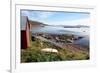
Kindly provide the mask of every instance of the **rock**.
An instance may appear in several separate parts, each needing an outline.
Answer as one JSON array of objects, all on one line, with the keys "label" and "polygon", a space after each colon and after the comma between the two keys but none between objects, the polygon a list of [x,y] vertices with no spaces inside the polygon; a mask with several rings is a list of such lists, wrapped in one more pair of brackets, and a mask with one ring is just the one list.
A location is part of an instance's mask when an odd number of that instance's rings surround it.
[{"label": "rock", "polygon": [[40,50],[44,52],[49,52],[58,53],[58,51],[59,50],[50,48],[47,48]]}]

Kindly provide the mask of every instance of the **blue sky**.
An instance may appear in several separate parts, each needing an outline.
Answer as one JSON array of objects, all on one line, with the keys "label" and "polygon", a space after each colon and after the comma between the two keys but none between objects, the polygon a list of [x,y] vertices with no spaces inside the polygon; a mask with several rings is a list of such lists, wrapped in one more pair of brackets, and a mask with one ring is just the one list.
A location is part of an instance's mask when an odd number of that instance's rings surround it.
[{"label": "blue sky", "polygon": [[21,13],[22,16],[29,16],[27,17],[31,20],[42,22],[45,23],[49,25],[89,25],[89,17],[90,17],[89,13],[83,13],[69,12],[56,12],[42,11],[36,11],[28,10],[30,11],[26,10],[22,10]]}]

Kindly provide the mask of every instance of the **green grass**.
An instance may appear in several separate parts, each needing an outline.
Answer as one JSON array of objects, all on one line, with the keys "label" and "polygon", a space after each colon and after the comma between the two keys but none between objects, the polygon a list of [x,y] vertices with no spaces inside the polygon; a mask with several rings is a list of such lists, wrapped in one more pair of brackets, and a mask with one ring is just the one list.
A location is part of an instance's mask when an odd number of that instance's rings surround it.
[{"label": "green grass", "polygon": [[[75,60],[85,60],[89,59],[89,55],[88,52],[81,51],[77,52],[72,52],[71,50],[67,49],[62,49],[58,47],[53,45],[53,44],[46,42],[40,41],[42,40],[35,39],[35,41],[32,41],[32,46],[31,47],[26,49],[25,51],[25,49],[21,49],[21,61],[22,63],[29,62],[47,62],[56,61],[60,61]],[[54,48],[58,50],[58,53],[51,53],[43,52],[40,50],[44,48]]]}]

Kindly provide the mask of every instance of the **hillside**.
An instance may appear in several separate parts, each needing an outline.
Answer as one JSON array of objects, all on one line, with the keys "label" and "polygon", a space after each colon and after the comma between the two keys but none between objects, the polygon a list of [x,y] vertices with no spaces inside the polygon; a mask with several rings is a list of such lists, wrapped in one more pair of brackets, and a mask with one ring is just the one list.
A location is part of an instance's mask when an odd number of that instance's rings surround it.
[{"label": "hillside", "polygon": [[45,26],[47,25],[41,22],[30,20],[29,19],[29,23],[33,26]]}]

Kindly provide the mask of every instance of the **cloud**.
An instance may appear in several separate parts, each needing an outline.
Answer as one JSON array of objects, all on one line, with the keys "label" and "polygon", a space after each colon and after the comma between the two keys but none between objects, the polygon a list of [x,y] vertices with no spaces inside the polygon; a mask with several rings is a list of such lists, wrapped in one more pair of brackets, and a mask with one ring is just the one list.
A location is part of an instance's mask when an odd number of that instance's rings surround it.
[{"label": "cloud", "polygon": [[38,13],[37,13],[39,18],[44,19],[51,17],[51,16],[55,14],[51,12],[40,12]]},{"label": "cloud", "polygon": [[21,11],[21,15],[24,16],[28,16],[29,14],[29,12],[27,11]]},{"label": "cloud", "polygon": [[28,16],[29,18],[33,18],[37,19],[37,18],[41,20],[41,19],[45,19],[50,17],[51,16],[55,14],[55,12],[51,13],[53,12],[47,12],[35,11],[21,11],[21,14],[24,16]]}]

